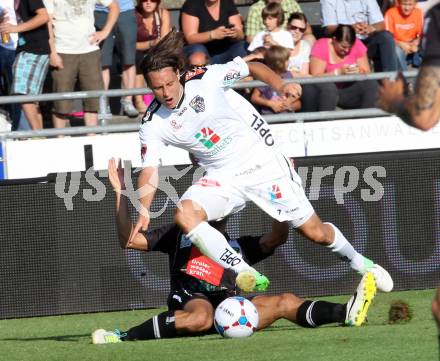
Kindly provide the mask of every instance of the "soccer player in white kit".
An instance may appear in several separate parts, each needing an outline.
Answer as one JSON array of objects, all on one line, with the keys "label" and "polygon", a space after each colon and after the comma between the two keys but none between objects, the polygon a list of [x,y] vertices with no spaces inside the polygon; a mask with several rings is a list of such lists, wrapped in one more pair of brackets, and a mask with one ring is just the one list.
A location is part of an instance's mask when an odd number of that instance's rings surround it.
[{"label": "soccer player in white kit", "polygon": [[300,97],[301,89],[297,84],[284,84],[281,78],[262,63],[247,63],[239,57],[228,63],[199,68],[184,74],[179,73],[183,68],[181,35],[173,31],[147,52],[142,65],[144,76],[155,97],[143,118],[140,132],[142,167],[138,180],[138,186],[141,192],[140,199],[143,209],[129,239],[133,240],[140,229],[146,230],[149,223],[148,211],[158,185],[158,169],[163,148],[169,144],[189,151],[206,171],[203,177],[188,189],[180,199],[175,215],[175,221],[191,241],[203,253],[224,267],[237,273],[236,285],[244,291],[260,291],[268,288],[269,280],[243,261],[242,257],[231,248],[222,234],[207,223],[211,220],[220,219],[243,208],[248,200],[279,221],[287,221],[303,235],[314,242],[327,246],[342,258],[349,261],[352,268],[362,274],[371,271],[375,276],[378,289],[389,292],[393,286],[392,278],[383,268],[358,253],[334,225],[322,222],[314,211],[303,190],[300,179],[289,163],[274,147],[274,140],[267,124],[249,103],[243,98],[243,106],[238,112],[236,101],[233,105],[230,96],[225,96],[233,82],[249,75],[268,84],[286,99]]}]

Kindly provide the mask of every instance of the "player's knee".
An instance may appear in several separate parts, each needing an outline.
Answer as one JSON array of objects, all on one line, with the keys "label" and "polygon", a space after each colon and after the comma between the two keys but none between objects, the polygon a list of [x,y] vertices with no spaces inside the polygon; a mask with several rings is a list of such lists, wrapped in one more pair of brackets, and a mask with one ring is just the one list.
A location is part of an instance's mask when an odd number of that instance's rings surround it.
[{"label": "player's knee", "polygon": [[321,226],[316,226],[309,230],[308,234],[308,238],[314,242],[318,244],[324,245],[328,245],[331,244],[331,239],[328,234],[328,233],[325,228],[325,224]]},{"label": "player's knee", "polygon": [[174,218],[175,222],[181,229],[184,233],[188,233],[194,228],[202,221],[204,220],[203,214],[194,210],[192,206],[185,203],[180,205],[175,212]]},{"label": "player's knee", "polygon": [[210,314],[205,312],[198,312],[190,315],[188,322],[188,327],[190,331],[195,333],[208,331],[212,326],[213,324],[213,315]]},{"label": "player's knee", "polygon": [[280,296],[277,307],[281,310],[283,314],[288,315],[292,315],[296,314],[296,312],[302,301],[297,297],[293,294],[289,293],[285,293],[281,295]]}]

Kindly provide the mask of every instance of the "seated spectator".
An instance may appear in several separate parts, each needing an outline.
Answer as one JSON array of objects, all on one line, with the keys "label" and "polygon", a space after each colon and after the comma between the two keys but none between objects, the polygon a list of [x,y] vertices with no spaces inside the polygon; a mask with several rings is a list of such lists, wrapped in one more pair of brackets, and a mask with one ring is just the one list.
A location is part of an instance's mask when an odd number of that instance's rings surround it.
[{"label": "seated spectator", "polygon": [[209,64],[209,54],[207,53],[202,50],[200,51],[196,51],[191,54],[186,60],[186,65],[187,69],[193,69],[191,68],[201,67],[205,66]]},{"label": "seated spectator", "polygon": [[[116,0],[96,0],[101,4],[108,7],[109,11],[105,25],[100,31],[96,31],[94,24],[94,10],[95,2],[73,2],[69,0],[44,0],[53,24],[54,41],[51,47],[51,64],[56,69],[52,70],[53,86],[53,92],[73,92],[77,78],[81,90],[104,90],[103,81],[101,73],[101,59],[99,45],[110,33],[118,18],[119,8]],[[69,122],[68,114],[72,112],[72,100],[67,100],[54,101],[53,123],[55,128],[64,128]],[[86,126],[96,126],[98,122],[99,98],[88,98],[83,100],[84,120]]]},{"label": "seated spectator", "polygon": [[[103,81],[105,90],[109,90],[110,78],[110,69],[113,59],[114,48],[117,47],[122,69],[122,73],[121,78],[122,88],[129,89],[133,89],[135,86],[136,70],[135,65],[136,43],[136,21],[133,0],[117,0],[120,9],[120,13],[116,23],[110,34],[105,38],[101,44],[101,60]],[[97,30],[103,29],[107,21],[108,11],[107,7],[97,4],[95,10],[95,26]],[[121,98],[121,109],[122,113],[130,117],[138,117],[138,110],[133,106],[132,95]],[[109,109],[107,106],[107,113],[111,113]]]},{"label": "seated spectator", "polygon": [[[49,65],[49,35],[48,28],[49,16],[42,0],[21,0],[16,10],[17,15],[22,20],[18,24],[14,25],[6,21],[0,25],[0,33],[18,33],[18,43],[16,51],[16,57],[13,67],[13,78],[11,94],[30,95],[41,94]],[[21,104],[23,111],[31,126],[34,130],[43,128],[43,120],[38,103],[34,102]]]},{"label": "seated spectator", "polygon": [[246,55],[242,20],[233,0],[186,0],[181,9],[181,27],[186,41],[189,45],[184,50],[187,58],[194,52],[205,48],[209,55],[211,64],[225,63],[237,56],[242,56]]},{"label": "seated spectator", "polygon": [[348,1],[342,0],[321,0],[321,9],[323,25],[328,36],[332,36],[336,28],[340,24],[348,24],[352,25],[356,32],[357,37],[368,47],[368,57],[374,61],[374,71],[393,71],[397,70],[397,60],[394,41],[392,34],[385,30],[384,19],[378,4],[376,0],[352,0]]},{"label": "seated spectator", "polygon": [[[145,53],[150,47],[155,45],[162,38],[171,31],[171,17],[169,11],[160,6],[160,0],[138,0],[136,8],[137,33],[136,48],[136,77],[135,88],[143,88],[146,86],[140,65]],[[144,113],[146,111],[147,105],[144,100],[144,96],[140,95],[135,96],[135,106],[140,113]]]},{"label": "seated spectator", "polygon": [[399,0],[396,5],[388,10],[385,15],[385,23],[386,29],[392,33],[396,44],[396,51],[399,70],[407,70],[407,65],[410,64],[415,67],[419,67],[421,63],[421,57],[419,51],[420,42],[423,30],[423,14],[422,10],[416,7],[417,3],[417,0]]},{"label": "seated spectator", "polygon": [[309,75],[309,68],[311,47],[308,41],[303,40],[304,36],[307,26],[308,22],[306,16],[302,13],[294,13],[288,18],[287,28],[289,32],[290,32],[294,42],[294,47],[290,54],[288,69],[294,77],[301,77]]},{"label": "seated spectator", "polygon": [[[370,73],[370,68],[367,56],[367,48],[356,36],[355,30],[349,25],[339,25],[336,29],[332,38],[319,38],[312,49],[310,63],[310,71],[313,76]],[[334,110],[336,106],[346,109],[367,108],[375,107],[377,89],[378,85],[376,80],[365,80],[348,83],[332,83],[310,84],[303,86],[303,95],[301,99],[303,104],[302,111],[315,111]]]},{"label": "seated spectator", "polygon": [[[261,107],[261,114],[270,114],[284,112],[292,112],[300,109],[301,105],[300,101],[297,99],[293,101],[289,98],[285,99],[281,98],[275,90],[267,86],[259,88],[255,88],[251,96],[251,102],[255,105]],[[292,79],[292,74],[287,70],[290,54],[289,49],[278,45],[273,45],[265,52],[264,59],[265,64],[284,79]]]},{"label": "seated spectator", "polygon": [[[249,7],[248,14],[246,20],[246,41],[250,44],[257,33],[265,30],[265,25],[263,22],[262,11],[268,4],[272,3],[276,3],[280,4],[283,10],[284,19],[283,26],[284,28],[287,20],[292,13],[297,12],[302,12],[301,8],[295,0],[259,0]],[[310,41],[311,46],[315,40],[310,25],[308,25],[305,34],[305,40]]]},{"label": "seated spectator", "polygon": [[248,51],[252,51],[257,48],[263,46],[267,48],[276,45],[282,46],[286,48],[293,49],[294,45],[292,35],[287,31],[283,29],[282,25],[284,22],[284,16],[283,11],[280,5],[276,3],[270,3],[263,9],[262,14],[263,22],[265,26],[265,30],[257,33],[248,47]]}]

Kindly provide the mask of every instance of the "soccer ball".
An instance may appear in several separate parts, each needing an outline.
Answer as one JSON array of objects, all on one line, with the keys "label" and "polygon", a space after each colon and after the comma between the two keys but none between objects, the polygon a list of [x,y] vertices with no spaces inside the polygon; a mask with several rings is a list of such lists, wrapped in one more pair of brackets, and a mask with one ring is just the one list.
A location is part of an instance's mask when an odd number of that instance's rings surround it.
[{"label": "soccer ball", "polygon": [[242,297],[236,296],[225,299],[219,304],[215,311],[214,320],[214,325],[218,333],[224,337],[229,338],[237,338],[248,337],[252,335],[258,326],[259,316],[256,308],[252,303],[252,302]]}]

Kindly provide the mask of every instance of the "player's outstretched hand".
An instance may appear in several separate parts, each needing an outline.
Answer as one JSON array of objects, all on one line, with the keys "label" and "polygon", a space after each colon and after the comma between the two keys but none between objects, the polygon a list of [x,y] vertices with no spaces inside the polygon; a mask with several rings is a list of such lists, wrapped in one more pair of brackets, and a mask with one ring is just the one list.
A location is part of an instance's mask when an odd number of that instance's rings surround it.
[{"label": "player's outstretched hand", "polygon": [[117,192],[122,190],[125,189],[124,174],[124,170],[122,167],[122,163],[120,158],[118,161],[114,158],[109,159],[108,168],[108,174],[109,180],[113,188],[113,190]]},{"label": "player's outstretched hand", "polygon": [[393,112],[396,103],[403,101],[404,98],[405,84],[403,79],[399,77],[395,81],[391,81],[387,79],[384,79],[379,89],[378,98],[379,99],[377,104],[379,108],[383,109],[385,111],[389,112]]}]

